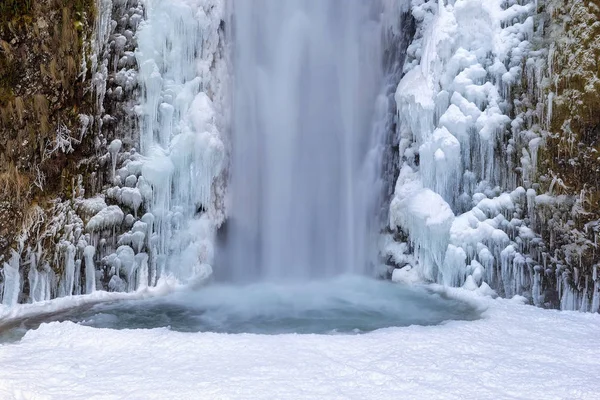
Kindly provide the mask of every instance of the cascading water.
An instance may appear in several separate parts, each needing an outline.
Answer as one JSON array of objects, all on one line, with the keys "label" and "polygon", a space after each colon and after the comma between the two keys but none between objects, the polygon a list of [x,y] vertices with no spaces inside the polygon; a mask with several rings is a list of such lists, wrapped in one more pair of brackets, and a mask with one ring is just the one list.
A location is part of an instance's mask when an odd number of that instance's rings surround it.
[{"label": "cascading water", "polygon": [[344,273],[364,271],[369,259],[370,212],[378,192],[372,174],[365,173],[364,164],[369,146],[376,101],[382,82],[382,5],[379,1],[305,0],[260,0],[251,2],[233,0],[234,76],[234,104],[232,165],[230,223],[221,276],[230,281],[274,280],[319,278]]}]

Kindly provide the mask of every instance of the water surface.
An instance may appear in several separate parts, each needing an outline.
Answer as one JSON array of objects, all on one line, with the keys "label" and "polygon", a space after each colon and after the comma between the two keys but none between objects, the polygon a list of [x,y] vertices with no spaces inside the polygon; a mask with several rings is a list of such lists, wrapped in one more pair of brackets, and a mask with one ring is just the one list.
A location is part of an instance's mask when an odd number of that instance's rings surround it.
[{"label": "water surface", "polygon": [[36,329],[41,323],[53,321],[70,321],[97,328],[124,329],[141,329],[165,327],[182,332],[199,332],[277,334],[293,333],[304,334],[349,334],[364,333],[387,327],[401,327],[413,325],[436,325],[449,320],[473,320],[479,318],[479,312],[472,305],[433,293],[422,287],[409,287],[389,282],[354,276],[345,276],[330,280],[293,284],[260,283],[243,286],[215,284],[192,290],[181,291],[164,297],[141,300],[132,300],[90,305],[58,313],[25,319],[0,329],[0,336],[3,340],[18,339],[29,329]]}]

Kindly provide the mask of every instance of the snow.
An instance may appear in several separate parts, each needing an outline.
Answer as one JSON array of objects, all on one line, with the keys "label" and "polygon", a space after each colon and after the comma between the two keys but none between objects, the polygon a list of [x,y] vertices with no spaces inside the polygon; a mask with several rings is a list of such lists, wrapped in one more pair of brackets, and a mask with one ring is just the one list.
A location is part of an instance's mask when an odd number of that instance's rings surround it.
[{"label": "snow", "polygon": [[386,328],[363,335],[276,335],[181,333],[164,328],[147,330],[123,330],[97,329],[68,322],[43,324],[39,329],[28,332],[20,342],[0,345],[0,398],[5,399],[190,399],[382,399],[391,398],[414,399],[456,399],[460,398],[493,399],[590,399],[598,397],[596,379],[600,371],[600,348],[597,344],[596,335],[600,326],[600,315],[546,310],[524,305],[522,296],[507,300],[492,300],[461,289],[455,289],[447,293],[488,307],[483,319],[470,322],[453,322],[427,327]]}]

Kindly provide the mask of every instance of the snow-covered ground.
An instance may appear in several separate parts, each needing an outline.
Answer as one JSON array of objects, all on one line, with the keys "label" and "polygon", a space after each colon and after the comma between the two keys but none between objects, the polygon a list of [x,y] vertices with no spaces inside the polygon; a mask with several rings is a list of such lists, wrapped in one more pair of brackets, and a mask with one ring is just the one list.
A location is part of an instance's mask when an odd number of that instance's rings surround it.
[{"label": "snow-covered ground", "polygon": [[[514,300],[496,300],[480,297],[475,300],[488,308],[482,320],[467,322],[453,322],[431,327],[388,328],[361,335],[269,335],[194,333],[179,333],[164,328],[148,330],[113,330],[92,328],[68,322],[43,324],[38,330],[29,331],[19,343],[0,345],[0,399],[389,399],[600,399],[597,381],[600,370],[600,348],[597,344],[600,315],[546,310],[524,305]],[[451,293],[460,297],[473,295],[459,289]]]}]

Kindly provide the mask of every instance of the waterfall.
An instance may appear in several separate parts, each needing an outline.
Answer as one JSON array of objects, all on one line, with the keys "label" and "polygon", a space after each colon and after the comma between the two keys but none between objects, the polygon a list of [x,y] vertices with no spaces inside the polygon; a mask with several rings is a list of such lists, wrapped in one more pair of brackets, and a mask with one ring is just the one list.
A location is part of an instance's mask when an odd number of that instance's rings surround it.
[{"label": "waterfall", "polygon": [[224,279],[236,282],[260,280],[311,279],[346,273],[359,273],[365,271],[369,258],[372,229],[372,196],[378,196],[377,183],[366,171],[365,162],[371,141],[376,100],[383,83],[382,50],[382,5],[379,1],[355,0],[259,0],[250,2],[233,0],[233,43],[234,87],[229,224],[222,269],[218,274]]},{"label": "waterfall", "polygon": [[[199,284],[216,271],[217,279],[231,283],[318,279],[349,273],[365,273],[374,265],[379,275],[398,281],[438,282],[506,296],[525,295],[536,305],[597,311],[600,282],[594,269],[599,222],[589,220],[594,198],[585,176],[572,188],[552,152],[562,150],[556,126],[575,138],[581,128],[557,122],[557,107],[565,103],[556,67],[561,35],[537,23],[551,18],[536,0],[411,1],[400,0],[97,0],[95,18],[89,13],[78,30],[83,51],[81,78],[89,90],[76,91],[82,114],[59,123],[55,141],[44,143],[71,155],[61,159],[64,177],[44,188],[46,160],[23,170],[44,193],[45,205],[30,207],[15,224],[20,234],[0,258],[0,303],[11,305],[102,291],[132,291],[156,285],[162,280]],[[586,165],[586,150],[568,164]],[[542,39],[550,44],[550,51],[535,45]],[[549,78],[558,79],[547,94]]]}]

